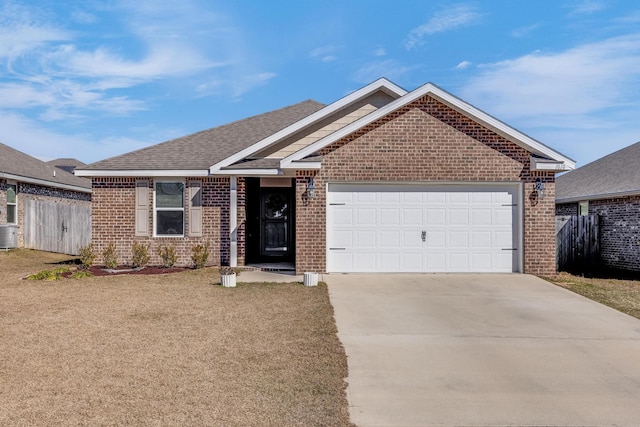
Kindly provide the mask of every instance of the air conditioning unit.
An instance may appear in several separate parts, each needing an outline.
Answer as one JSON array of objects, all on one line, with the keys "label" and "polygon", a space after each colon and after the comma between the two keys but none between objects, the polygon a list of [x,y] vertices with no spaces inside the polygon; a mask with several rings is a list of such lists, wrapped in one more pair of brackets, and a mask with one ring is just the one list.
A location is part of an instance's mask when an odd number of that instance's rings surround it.
[{"label": "air conditioning unit", "polygon": [[0,225],[0,249],[8,249],[17,248],[18,242],[18,225]]}]

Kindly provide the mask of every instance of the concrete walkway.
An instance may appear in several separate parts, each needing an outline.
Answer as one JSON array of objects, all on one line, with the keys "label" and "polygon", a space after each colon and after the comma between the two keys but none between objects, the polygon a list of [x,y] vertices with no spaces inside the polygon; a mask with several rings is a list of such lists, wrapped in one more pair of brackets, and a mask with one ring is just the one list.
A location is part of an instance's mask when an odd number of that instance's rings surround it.
[{"label": "concrete walkway", "polygon": [[335,312],[339,335],[348,356],[348,396],[352,421],[359,426],[430,426],[435,425],[508,426],[636,426],[640,425],[640,321],[531,276],[523,275],[425,275],[325,275]]}]

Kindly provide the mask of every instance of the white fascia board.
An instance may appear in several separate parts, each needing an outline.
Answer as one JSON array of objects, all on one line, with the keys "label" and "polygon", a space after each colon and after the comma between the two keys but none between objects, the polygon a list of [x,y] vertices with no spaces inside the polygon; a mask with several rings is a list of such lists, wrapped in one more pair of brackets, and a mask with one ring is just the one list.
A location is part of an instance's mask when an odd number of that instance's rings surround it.
[{"label": "white fascia board", "polygon": [[312,162],[298,161],[294,161],[296,162],[292,162],[285,167],[281,168],[283,169],[304,170],[317,170],[321,169],[321,162]]},{"label": "white fascia board", "polygon": [[0,177],[12,180],[41,186],[50,187],[73,191],[77,192],[90,193],[92,192],[91,188],[87,188],[73,185],[33,178],[26,177],[5,173],[0,173]]},{"label": "white fascia board", "polygon": [[385,78],[381,78],[370,84],[348,95],[312,114],[300,120],[272,135],[211,166],[210,169],[211,173],[230,165],[266,148],[271,145],[321,120],[351,104],[379,90],[382,90],[392,96],[402,97],[408,92]]},{"label": "white fascia board", "polygon": [[530,171],[552,171],[561,172],[570,170],[564,162],[560,161],[546,159],[542,159],[531,156],[530,161]]},{"label": "white fascia board", "polygon": [[211,175],[240,176],[264,176],[283,175],[279,169],[226,169],[224,170],[217,170],[212,172]]},{"label": "white fascia board", "polygon": [[470,118],[477,121],[525,149],[551,159],[559,161],[564,164],[564,170],[571,170],[575,169],[575,161],[567,157],[501,121],[458,98],[434,85],[432,85],[432,89],[430,95],[449,106]]},{"label": "white fascia board", "polygon": [[77,169],[73,171],[76,176],[97,177],[177,177],[198,177],[209,176],[209,170],[85,170]]},{"label": "white fascia board", "polygon": [[412,102],[426,95],[432,96],[455,110],[495,131],[509,140],[530,151],[561,162],[565,165],[562,170],[575,170],[575,161],[568,158],[489,115],[465,102],[431,83],[428,83],[343,128],[290,155],[281,161],[281,167],[286,168],[290,163],[304,158],[359,129]]},{"label": "white fascia board", "polygon": [[583,201],[599,200],[606,199],[619,198],[633,196],[640,196],[640,190],[630,190],[628,191],[596,194],[592,195],[584,196],[571,197],[561,198],[556,198],[556,204],[569,203],[573,203]]}]

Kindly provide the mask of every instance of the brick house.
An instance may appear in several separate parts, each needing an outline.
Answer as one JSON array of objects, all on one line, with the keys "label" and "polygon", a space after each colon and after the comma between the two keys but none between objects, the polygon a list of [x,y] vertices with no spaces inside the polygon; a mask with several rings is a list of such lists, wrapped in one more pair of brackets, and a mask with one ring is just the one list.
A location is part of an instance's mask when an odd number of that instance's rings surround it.
[{"label": "brick house", "polygon": [[617,270],[640,271],[640,167],[640,141],[557,178],[556,216],[599,215],[600,255],[603,267]]},{"label": "brick house", "polygon": [[[12,234],[17,247],[48,250],[75,254],[79,244],[90,241],[90,231],[91,183],[89,179],[77,177],[63,169],[54,166],[0,143],[0,227],[3,234]],[[66,212],[80,209],[90,214],[84,215],[87,219],[86,224],[79,224],[65,218]]]},{"label": "brick house", "polygon": [[[430,271],[554,273],[554,192],[556,171],[573,169],[574,162],[430,83],[409,92],[382,78],[329,105],[308,101],[190,135],[76,169],[76,174],[93,178],[93,239],[98,252],[114,241],[121,259],[129,259],[134,241],[152,245],[153,263],[161,262],[155,251],[161,245],[174,244],[184,266],[190,264],[191,247],[206,240],[213,244],[211,262],[216,265],[239,265],[280,262],[290,262],[297,272],[373,272]],[[537,197],[536,184],[545,188],[546,197]]]}]

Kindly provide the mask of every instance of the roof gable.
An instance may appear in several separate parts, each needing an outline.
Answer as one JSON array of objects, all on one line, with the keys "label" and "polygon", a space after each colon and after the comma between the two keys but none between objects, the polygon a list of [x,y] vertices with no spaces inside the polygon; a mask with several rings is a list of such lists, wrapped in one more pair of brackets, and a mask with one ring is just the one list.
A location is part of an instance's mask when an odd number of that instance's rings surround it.
[{"label": "roof gable", "polygon": [[608,155],[568,173],[558,177],[556,181],[556,203],[568,203],[583,200],[591,200],[640,194],[640,152],[640,141]]},{"label": "roof gable", "polygon": [[495,118],[465,102],[431,83],[427,83],[372,113],[329,135],[285,158],[281,162],[281,168],[292,168],[294,162],[300,161],[327,146],[396,110],[403,107],[427,94],[480,124],[488,128],[532,153],[552,161],[554,170],[571,170],[575,168],[575,162],[567,157],[509,126]]},{"label": "roof gable", "polygon": [[77,177],[64,170],[49,164],[27,154],[6,145],[0,143],[0,177],[14,180],[22,182],[27,182],[39,185],[72,190],[72,191],[89,192],[91,187],[91,182],[86,179]]},{"label": "roof gable", "polygon": [[314,113],[267,137],[223,160],[210,166],[210,172],[213,173],[244,159],[272,145],[277,143],[299,131],[315,124],[346,107],[359,101],[378,91],[383,91],[396,98],[406,95],[406,91],[385,78],[381,78],[366,86],[350,94]]}]

